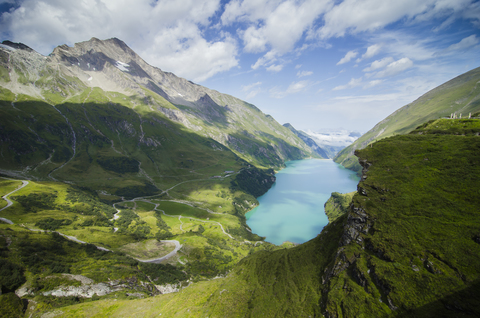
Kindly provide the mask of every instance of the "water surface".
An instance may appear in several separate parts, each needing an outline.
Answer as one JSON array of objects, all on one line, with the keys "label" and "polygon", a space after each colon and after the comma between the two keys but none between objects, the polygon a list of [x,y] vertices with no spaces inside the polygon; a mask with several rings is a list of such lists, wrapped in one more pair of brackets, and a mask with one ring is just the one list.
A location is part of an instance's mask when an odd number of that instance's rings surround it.
[{"label": "water surface", "polygon": [[286,241],[297,243],[303,243],[315,237],[328,222],[324,209],[324,204],[333,192],[348,193],[356,190],[356,186],[359,180],[355,173],[342,167],[331,160],[309,159],[311,160],[299,160],[286,162],[287,167],[276,174],[276,182],[269,191],[258,199],[261,205],[246,214],[247,222],[253,233],[266,237],[266,241],[279,245]]}]

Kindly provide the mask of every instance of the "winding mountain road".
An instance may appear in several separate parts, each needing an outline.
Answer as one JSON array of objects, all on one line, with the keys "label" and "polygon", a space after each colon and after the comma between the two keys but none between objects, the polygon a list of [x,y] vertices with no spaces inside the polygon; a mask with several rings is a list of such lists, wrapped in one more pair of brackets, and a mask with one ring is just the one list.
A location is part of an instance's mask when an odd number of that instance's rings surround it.
[{"label": "winding mountain road", "polygon": [[[9,180],[17,181],[21,181],[22,183],[22,185],[20,187],[13,191],[3,196],[2,198],[7,201],[7,206],[3,207],[0,211],[2,211],[7,208],[11,206],[14,203],[8,199],[8,195],[9,196],[17,191],[18,191],[23,188],[27,185],[29,184],[29,182],[24,180],[19,180],[11,179]],[[12,221],[5,218],[1,218],[0,216],[0,220],[5,222],[9,224],[13,224],[13,222]]]},{"label": "winding mountain road", "polygon": [[136,258],[139,261],[145,263],[160,263],[165,260],[173,256],[179,251],[182,246],[177,240],[163,240],[160,242],[168,242],[173,243],[175,244],[175,248],[173,251],[162,257],[148,260],[144,260]]},{"label": "winding mountain road", "polygon": [[[141,201],[155,204],[155,210],[162,212],[165,216],[172,217],[178,217],[181,223],[181,218],[189,219],[206,223],[213,223],[219,225],[223,233],[232,239],[236,239],[228,233],[227,233],[221,223],[214,221],[198,219],[193,217],[178,215],[168,215],[162,210],[156,208],[160,205],[151,202],[144,197],[138,197],[124,202],[132,201],[130,202]],[[172,257],[180,250],[182,246],[178,240],[163,240],[160,242],[170,243],[174,243],[175,247],[173,251],[164,256],[157,258],[145,260],[134,258],[141,262],[148,263],[159,263]],[[21,181],[22,185],[15,190],[1,197],[8,202],[6,206],[0,210],[1,211],[11,206],[14,203],[8,199],[8,196],[23,188],[29,184],[29,182],[25,180],[20,180],[12,179],[10,180]],[[204,210],[211,214],[222,214],[220,213],[214,212],[206,208],[197,207],[187,201],[181,200],[166,200],[168,201],[183,204]],[[81,244],[87,244],[87,242],[82,241],[73,236],[71,236],[58,232],[56,232],[68,239]],[[117,211],[112,219],[116,220],[119,216],[120,210],[116,207],[114,202],[113,206]],[[14,224],[12,221],[5,218],[0,218],[1,220],[9,224]],[[111,252],[110,250],[100,246],[95,246],[100,250]],[[182,182],[163,192],[164,193],[168,193],[168,191],[185,182]],[[42,230],[28,229],[34,231],[40,231]]]}]

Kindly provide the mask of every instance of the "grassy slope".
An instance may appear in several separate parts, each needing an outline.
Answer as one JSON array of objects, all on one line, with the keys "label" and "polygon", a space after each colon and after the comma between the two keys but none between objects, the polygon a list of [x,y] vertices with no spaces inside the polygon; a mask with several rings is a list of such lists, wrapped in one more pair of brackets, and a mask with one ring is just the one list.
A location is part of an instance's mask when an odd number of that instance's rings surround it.
[{"label": "grassy slope", "polygon": [[434,119],[445,117],[450,117],[451,113],[462,114],[464,118],[470,113],[474,113],[480,111],[480,86],[478,82],[480,79],[480,68],[476,68],[449,81],[430,91],[423,95],[415,101],[401,108],[380,122],[373,128],[362,136],[351,145],[347,147],[337,154],[333,161],[341,164],[347,168],[355,171],[360,172],[361,168],[358,163],[358,159],[354,156],[354,151],[365,147],[372,142],[391,136],[401,134],[406,134],[425,122]]},{"label": "grassy slope", "polygon": [[[328,317],[427,317],[450,316],[474,317],[480,314],[477,296],[480,291],[479,277],[480,251],[480,225],[478,221],[480,164],[478,155],[480,148],[480,121],[446,121],[433,122],[412,134],[384,139],[359,152],[359,157],[369,163],[366,179],[359,183],[361,193],[354,194],[353,203],[355,208],[328,225],[318,237],[293,249],[256,253],[245,259],[225,278],[194,285],[175,295],[158,296],[152,299],[129,302],[106,301],[62,308],[63,316],[89,317],[106,314],[129,317],[141,314],[147,317],[158,315],[195,317],[206,315],[210,317],[303,317],[324,315]],[[440,129],[436,127],[448,126],[452,134]]]},{"label": "grassy slope", "polygon": [[[30,181],[29,185],[11,195],[10,199],[14,202],[13,206],[1,212],[1,216],[32,229],[45,229],[38,223],[49,218],[71,221],[50,230],[55,229],[65,234],[74,236],[83,241],[115,250],[125,250],[124,246],[141,241],[155,238],[161,226],[158,220],[165,222],[171,234],[169,238],[181,241],[185,246],[181,253],[187,253],[186,258],[196,262],[210,262],[214,268],[215,260],[209,260],[204,253],[190,257],[188,254],[191,249],[213,248],[213,253],[221,258],[218,262],[227,262],[229,268],[249,252],[251,248],[243,242],[245,238],[256,240],[262,239],[244,230],[245,225],[239,215],[243,214],[243,210],[237,211],[231,202],[229,207],[224,200],[232,200],[236,195],[241,196],[246,194],[228,192],[227,198],[221,198],[221,192],[210,191],[218,195],[214,195],[224,207],[225,211],[216,214],[208,213],[199,201],[194,207],[184,203],[161,200],[153,198],[152,203],[137,201],[120,203],[115,206],[121,210],[118,220],[113,221],[113,215],[116,210],[100,201],[95,193],[90,193],[63,183],[53,182],[36,182]],[[2,192],[8,191],[12,188],[10,180],[0,179],[6,188],[0,188]],[[168,254],[163,252],[158,255],[151,255],[150,259]],[[130,212],[131,217],[124,221],[125,212]],[[234,238],[224,234],[220,225]],[[216,271],[224,271],[226,268],[217,268]],[[200,224],[203,228],[203,232],[199,232]],[[262,248],[262,244],[257,246],[258,250]],[[114,227],[120,228],[114,233]],[[139,234],[139,230],[148,229]],[[181,223],[177,218],[181,215]],[[159,207],[154,211],[155,204]],[[163,210],[167,215],[162,214]]]},{"label": "grassy slope", "polygon": [[[99,89],[93,89],[56,106],[60,113],[47,103],[40,101],[16,102],[14,109],[6,97],[7,93],[2,94],[4,101],[0,106],[5,141],[2,145],[3,162],[2,168],[20,171],[44,179],[49,175],[53,178],[72,181],[80,185],[113,193],[119,189],[129,187],[141,187],[153,183],[159,189],[167,188],[179,182],[191,179],[208,178],[215,174],[219,174],[226,170],[238,170],[242,165],[237,156],[223,146],[214,141],[185,130],[181,126],[170,121],[160,113],[151,111],[146,106],[133,108],[133,98],[123,100],[121,94],[114,94],[121,103],[112,103],[106,98],[113,94],[104,92]],[[76,155],[72,159],[74,135],[62,114],[68,118],[75,133],[75,145]],[[122,164],[122,160],[134,166]],[[58,169],[64,162],[69,162],[63,167]],[[29,166],[28,171],[24,170],[25,166]]]},{"label": "grassy slope", "polygon": [[[83,251],[87,246],[61,240],[65,249],[58,250],[58,244],[49,243],[50,235],[41,234],[38,230],[48,228],[109,249],[144,259],[149,259],[164,256],[174,248],[170,243],[160,243],[155,238],[163,223],[171,234],[167,238],[180,241],[183,246],[176,256],[167,261],[187,273],[185,278],[200,280],[213,277],[229,270],[241,259],[250,253],[262,250],[272,250],[281,248],[268,243],[255,244],[244,239],[260,240],[261,238],[246,231],[238,231],[245,226],[239,217],[230,213],[240,213],[235,210],[217,214],[209,214],[201,207],[201,202],[193,207],[183,203],[154,199],[150,203],[142,201],[126,201],[115,205],[121,210],[119,219],[113,222],[112,217],[116,211],[110,206],[100,202],[96,194],[64,183],[30,181],[28,185],[10,196],[14,205],[1,212],[1,216],[14,221],[14,225],[0,225],[0,260],[7,259],[21,267],[27,278],[29,286],[35,281],[44,279],[50,272],[51,263],[61,265],[55,273],[81,274],[93,279],[97,282],[128,277],[136,277],[142,280],[141,273],[132,268],[125,272],[123,261],[113,267],[117,253],[104,253],[98,256],[107,260],[111,259],[113,263],[90,260],[76,250]],[[40,292],[49,290],[56,286],[49,283],[48,288],[35,290],[35,296],[26,298],[35,299],[37,311],[42,311],[78,302],[84,300],[49,297],[48,299],[38,298]],[[34,247],[42,253],[30,263],[18,255],[24,245],[46,241],[42,248]],[[9,193],[19,182],[0,178],[0,193]],[[124,211],[129,211],[134,217],[125,228],[122,224]],[[227,195],[226,200],[235,199],[235,193],[225,193],[210,191],[218,195],[213,197],[222,200],[221,194]],[[11,274],[0,271],[0,283]],[[223,232],[220,223],[230,233],[231,238]],[[160,210],[172,216],[161,215]],[[111,294],[101,298],[117,297]],[[44,268],[38,272],[31,268]],[[114,233],[114,227],[119,227],[118,231]],[[153,211],[157,203],[158,209]]]},{"label": "grassy slope", "polygon": [[320,297],[320,268],[326,266],[329,259],[323,255],[331,255],[336,247],[335,239],[331,241],[342,227],[329,225],[331,235],[325,235],[323,240],[313,240],[291,249],[273,251],[258,252],[245,259],[225,278],[204,282],[196,283],[177,294],[171,294],[133,302],[117,302],[110,300],[76,306],[61,308],[62,314],[58,317],[87,317],[107,315],[129,317],[140,315],[147,317],[161,316],[174,317],[306,317],[320,315],[320,308],[318,304]]}]

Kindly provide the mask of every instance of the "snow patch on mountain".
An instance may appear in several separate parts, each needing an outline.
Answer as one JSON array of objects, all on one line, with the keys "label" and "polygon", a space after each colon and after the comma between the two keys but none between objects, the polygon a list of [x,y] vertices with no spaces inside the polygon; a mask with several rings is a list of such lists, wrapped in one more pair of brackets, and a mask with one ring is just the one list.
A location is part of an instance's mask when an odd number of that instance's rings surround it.
[{"label": "snow patch on mountain", "polygon": [[129,70],[126,68],[130,66],[129,64],[121,62],[122,61],[117,61],[115,66],[122,71],[128,72]]}]

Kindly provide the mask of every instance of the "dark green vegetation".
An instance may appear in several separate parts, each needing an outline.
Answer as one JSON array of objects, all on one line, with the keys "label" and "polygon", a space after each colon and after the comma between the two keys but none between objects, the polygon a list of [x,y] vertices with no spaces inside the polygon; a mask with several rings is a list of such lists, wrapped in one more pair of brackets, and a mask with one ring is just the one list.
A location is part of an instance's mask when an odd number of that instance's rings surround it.
[{"label": "dark green vegetation", "polygon": [[240,190],[252,195],[255,197],[258,197],[266,193],[271,187],[276,180],[273,169],[269,169],[268,171],[262,171],[254,167],[249,167],[249,168],[240,170],[238,174],[231,182],[231,188],[233,191]]},{"label": "dark green vegetation", "polygon": [[410,134],[383,139],[357,153],[364,168],[362,180],[347,212],[328,225],[317,238],[291,249],[258,252],[242,260],[225,279],[195,284],[175,295],[158,296],[151,300],[139,300],[117,303],[114,309],[111,301],[81,305],[62,309],[66,318],[73,313],[89,317],[110,310],[113,315],[152,317],[156,315],[195,317],[207,315],[211,317],[322,317],[476,317],[480,315],[480,283],[480,230],[479,215],[480,198],[478,184],[480,177],[480,120],[437,120],[421,127]]},{"label": "dark green vegetation", "polygon": [[358,139],[352,144],[344,149],[335,156],[334,161],[349,169],[356,171],[360,174],[362,168],[358,163],[358,159],[354,155],[355,150],[364,148],[371,143],[387,137],[402,134],[406,134],[413,130],[427,121],[442,118],[449,118],[453,113],[457,117],[467,118],[470,114],[477,117],[480,110],[480,87],[478,83],[480,79],[480,68],[476,68],[449,81],[428,92],[413,102],[399,109],[380,122],[373,128]]}]

